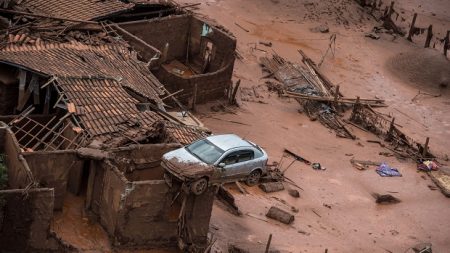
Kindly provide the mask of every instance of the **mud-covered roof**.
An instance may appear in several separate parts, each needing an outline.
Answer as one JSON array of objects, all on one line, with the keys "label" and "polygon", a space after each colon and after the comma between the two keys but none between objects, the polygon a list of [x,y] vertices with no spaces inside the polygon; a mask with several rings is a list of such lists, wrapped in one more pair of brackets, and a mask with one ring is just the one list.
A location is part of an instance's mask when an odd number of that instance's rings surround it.
[{"label": "mud-covered roof", "polygon": [[114,0],[16,0],[9,4],[14,9],[22,11],[26,11],[35,14],[44,15],[68,19],[89,20],[95,20],[128,10],[133,8],[134,4],[124,2],[126,1]]},{"label": "mud-covered roof", "polygon": [[164,131],[166,135],[167,141],[174,141],[179,143],[185,145],[189,144],[195,141],[206,137],[210,135],[210,131],[206,129],[198,127],[185,125],[180,124],[171,122],[161,122],[163,125],[165,131]]},{"label": "mud-covered roof", "polygon": [[122,85],[143,96],[157,103],[162,103],[158,95],[163,94],[162,85],[153,75],[148,69],[144,63],[138,60],[135,53],[122,46],[114,45],[90,46],[79,43],[64,43],[62,44],[41,44],[35,45],[9,46],[0,52],[0,62],[10,64],[36,72],[50,76],[66,76],[111,78],[119,80]]},{"label": "mud-covered roof", "polygon": [[137,109],[136,105],[139,101],[130,96],[124,89],[118,80],[113,79],[95,78],[69,77],[56,77],[55,84],[60,87],[61,93],[64,94],[69,110],[73,110],[75,115],[80,119],[80,123],[91,136],[108,135],[115,133],[126,133],[132,128],[151,130],[154,123],[162,119],[157,113],[151,111],[141,112]]}]

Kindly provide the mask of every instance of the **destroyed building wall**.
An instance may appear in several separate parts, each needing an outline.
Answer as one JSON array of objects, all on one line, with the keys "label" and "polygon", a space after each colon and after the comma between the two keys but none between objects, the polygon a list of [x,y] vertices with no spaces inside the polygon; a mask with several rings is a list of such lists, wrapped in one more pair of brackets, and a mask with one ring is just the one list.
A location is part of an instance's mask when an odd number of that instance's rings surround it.
[{"label": "destroyed building wall", "polygon": [[0,207],[2,209],[3,217],[0,217],[0,238],[1,252],[49,252],[54,251],[59,252],[60,246],[57,240],[50,235],[50,225],[53,215],[53,206],[54,190],[47,188],[25,190],[21,189],[4,190],[0,192]]},{"label": "destroyed building wall", "polygon": [[33,176],[25,159],[20,153],[20,149],[14,135],[4,123],[0,121],[0,153],[5,155],[5,162],[8,172],[8,189],[0,191],[0,252],[35,252],[51,250],[58,250],[59,246],[58,242],[50,236],[50,223],[53,216],[54,189],[48,188],[32,188]]},{"label": "destroyed building wall", "polygon": [[0,129],[0,134],[4,141],[0,143],[0,146],[2,146],[2,152],[5,156],[5,162],[8,169],[8,182],[9,188],[15,189],[19,189],[27,187],[31,182],[30,174],[30,170],[24,158],[21,154],[21,151],[14,135],[9,128],[4,127]]},{"label": "destroyed building wall", "polygon": [[117,222],[116,239],[121,244],[126,244],[130,246],[134,245],[173,246],[177,238],[177,215],[170,217],[169,213],[171,201],[174,194],[169,189],[164,180],[151,180],[149,181],[142,181],[132,182],[126,190],[123,200],[119,217]]},{"label": "destroyed building wall", "polygon": [[130,163],[118,163],[119,170],[125,173],[127,180],[134,181],[157,180],[163,179],[163,168],[160,166],[162,155],[170,151],[181,147],[181,144],[157,144],[141,145],[137,146],[133,145],[125,148],[120,148],[112,151],[115,157],[120,158],[130,159]]},{"label": "destroyed building wall", "polygon": [[[163,67],[156,68],[152,70],[155,75],[166,88],[171,93],[184,90],[176,96],[185,104],[189,103],[194,96],[194,92],[197,91],[196,98],[196,103],[202,103],[223,97],[231,82],[232,74],[234,66],[235,56],[236,40],[233,36],[219,28],[210,25],[206,22],[190,15],[181,15],[179,16],[172,16],[144,21],[138,21],[123,23],[119,24],[122,28],[163,52],[166,43],[169,43],[168,52],[166,62],[177,60],[185,64],[187,58],[192,62],[196,62],[201,65],[201,63],[205,48],[208,42],[213,43],[212,56],[207,72],[202,74],[179,75]],[[138,42],[133,43],[133,40],[129,41],[142,56],[149,55],[139,50],[140,46]],[[189,46],[189,56],[187,51]],[[145,61],[150,61],[148,57]]]},{"label": "destroyed building wall", "polygon": [[55,201],[54,206],[56,210],[62,209],[65,195],[66,194],[70,171],[72,170],[81,170],[83,165],[83,161],[77,157],[76,152],[68,150],[69,151],[62,151],[44,152],[40,151],[30,152],[24,152],[23,154],[37,182],[43,187],[54,188],[55,190]]},{"label": "destroyed building wall", "polygon": [[[177,144],[148,144],[114,149],[111,154],[115,161],[108,160],[91,163],[90,167],[96,171],[93,180],[92,198],[87,197],[92,211],[99,216],[100,222],[113,239],[115,244],[127,247],[132,246],[175,246],[178,236],[178,222],[181,206],[179,201],[175,202],[174,199],[178,192],[176,188],[169,188],[163,179],[163,171],[159,164],[163,154],[181,146]],[[186,216],[189,223],[194,228],[192,233],[194,242],[205,243],[207,235],[214,195],[209,193],[199,197],[188,196],[186,208]],[[145,174],[146,171],[156,171],[157,173]]]},{"label": "destroyed building wall", "polygon": [[[183,58],[186,56],[187,44],[190,22],[190,15],[181,15],[179,16],[171,16],[147,20],[119,23],[120,27],[133,34],[147,43],[152,46],[163,52],[167,42],[169,45],[168,52],[166,60],[169,61],[176,59]],[[141,52],[138,47],[134,49]],[[151,59],[144,59],[147,61]]]}]

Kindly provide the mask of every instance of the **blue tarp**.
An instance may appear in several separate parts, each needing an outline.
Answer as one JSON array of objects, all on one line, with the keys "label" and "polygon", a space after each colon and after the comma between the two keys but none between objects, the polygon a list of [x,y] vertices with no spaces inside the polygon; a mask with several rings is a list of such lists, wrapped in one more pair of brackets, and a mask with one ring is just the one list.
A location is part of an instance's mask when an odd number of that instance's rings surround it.
[{"label": "blue tarp", "polygon": [[385,177],[393,177],[402,176],[402,175],[396,168],[392,168],[388,165],[386,163],[382,163],[376,170],[376,171],[380,176]]}]

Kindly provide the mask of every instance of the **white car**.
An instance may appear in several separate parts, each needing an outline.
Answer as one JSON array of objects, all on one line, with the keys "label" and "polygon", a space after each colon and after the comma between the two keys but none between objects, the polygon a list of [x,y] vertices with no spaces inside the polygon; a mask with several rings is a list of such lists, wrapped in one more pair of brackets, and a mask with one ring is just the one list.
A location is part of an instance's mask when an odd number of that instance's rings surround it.
[{"label": "white car", "polygon": [[165,180],[171,186],[174,177],[187,185],[191,192],[197,195],[201,194],[207,189],[208,185],[215,184],[219,184],[243,180],[249,185],[256,185],[259,181],[261,177],[267,173],[266,165],[268,160],[267,153],[259,146],[234,134],[227,134],[223,135],[214,135],[197,141],[189,145],[167,153],[163,155],[161,166],[165,169]]}]

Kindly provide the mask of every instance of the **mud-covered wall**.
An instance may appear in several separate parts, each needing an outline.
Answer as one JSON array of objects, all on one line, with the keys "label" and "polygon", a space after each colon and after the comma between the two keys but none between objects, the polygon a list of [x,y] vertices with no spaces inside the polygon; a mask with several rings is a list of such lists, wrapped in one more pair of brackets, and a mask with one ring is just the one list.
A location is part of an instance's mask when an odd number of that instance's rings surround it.
[{"label": "mud-covered wall", "polygon": [[118,242],[131,246],[135,245],[140,246],[146,245],[157,246],[170,246],[175,244],[177,237],[177,219],[170,218],[169,214],[170,206],[173,194],[163,180],[153,180],[151,181],[133,182],[132,185],[124,195],[124,201],[118,219],[117,227],[115,235]]},{"label": "mud-covered wall", "polygon": [[211,217],[213,204],[216,191],[216,187],[210,187],[206,192],[198,196],[191,194],[187,196],[186,207],[186,212],[185,216],[186,220],[186,227],[190,232],[191,241],[197,245],[203,246],[207,244],[207,236],[209,229],[209,225]]},{"label": "mud-covered wall", "polygon": [[208,39],[213,45],[213,57],[211,60],[209,70],[211,72],[215,72],[222,69],[230,63],[234,63],[235,58],[236,40],[232,35],[214,26],[212,26],[207,22],[196,17],[191,17],[190,34],[190,44],[189,42],[190,50],[190,54],[193,58],[197,55],[202,53],[202,47],[201,43],[204,38]]},{"label": "mud-covered wall", "polygon": [[75,168],[81,169],[79,168],[83,166],[83,160],[79,159],[75,151],[65,151],[43,152],[36,151],[38,152],[25,152],[23,154],[37,182],[43,187],[54,188],[55,190],[55,201],[54,205],[55,209],[60,209],[63,207],[63,203],[67,188],[70,171]]},{"label": "mud-covered wall", "polygon": [[190,59],[202,57],[202,40],[209,40],[213,45],[213,54],[208,71],[208,73],[196,75],[189,77],[182,77],[170,72],[165,68],[159,68],[152,71],[156,76],[165,86],[171,93],[184,89],[176,97],[185,104],[189,104],[194,96],[195,90],[197,91],[196,96],[196,103],[202,103],[221,98],[225,95],[226,89],[230,86],[234,67],[235,56],[236,40],[233,36],[216,27],[212,26],[205,22],[195,17],[191,17],[190,21],[189,44]]},{"label": "mud-covered wall", "polygon": [[[125,194],[127,186],[127,182],[126,179],[117,168],[106,163],[102,163],[104,170],[103,189],[102,189],[99,201],[100,205],[99,211],[100,223],[104,226],[106,230],[110,235],[114,237],[115,235],[116,226],[119,212],[121,208],[122,194]],[[94,200],[97,196],[93,196]]]},{"label": "mud-covered wall", "polygon": [[49,232],[50,228],[50,223],[53,216],[53,203],[54,193],[53,189],[42,188],[40,189],[32,189],[27,191],[22,189],[8,190],[0,191],[0,208],[3,207],[0,211],[0,215],[3,213],[3,218],[0,216],[0,252],[39,252],[43,251],[47,252],[59,250],[59,245],[55,239],[51,237]]},{"label": "mud-covered wall", "polygon": [[145,145],[135,145],[124,148],[117,149],[112,151],[113,157],[129,159],[131,163],[118,163],[119,170],[123,171],[129,181],[159,180],[163,179],[163,168],[160,166],[162,155],[170,151],[181,147],[181,144],[149,144]]},{"label": "mud-covered wall", "polygon": [[[165,68],[160,68],[154,72],[156,76],[165,86],[170,93],[173,93],[182,90],[184,90],[176,95],[179,100],[185,105],[189,105],[193,99],[195,90],[197,90],[196,103],[204,103],[210,101],[219,99],[225,96],[227,87],[230,87],[234,65],[231,63],[223,69],[216,72],[193,76],[189,78],[181,77],[169,72]],[[197,84],[197,89],[194,88]]]},{"label": "mud-covered wall", "polygon": [[20,154],[21,150],[13,133],[8,129],[4,129],[3,134],[4,142],[0,143],[6,157],[6,165],[8,172],[8,182],[9,188],[18,189],[27,187],[30,184],[32,175],[31,175],[29,167],[23,156]]},{"label": "mud-covered wall", "polygon": [[171,16],[143,21],[136,21],[120,23],[120,27],[133,34],[152,46],[163,52],[166,44],[169,43],[169,47],[167,56],[167,60],[170,61],[174,59],[186,56],[188,32],[189,34],[190,16],[188,15],[180,15],[178,16]]}]

